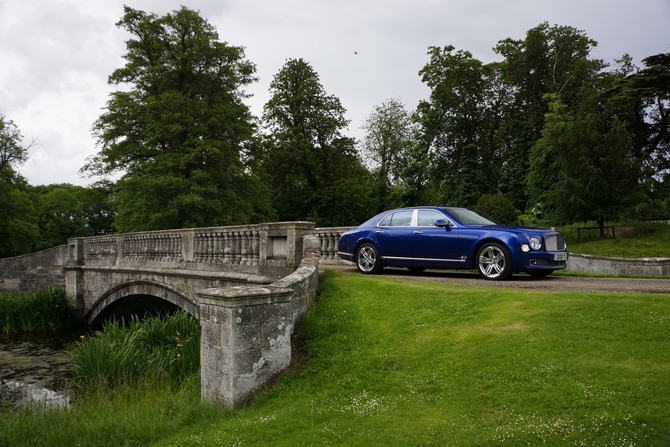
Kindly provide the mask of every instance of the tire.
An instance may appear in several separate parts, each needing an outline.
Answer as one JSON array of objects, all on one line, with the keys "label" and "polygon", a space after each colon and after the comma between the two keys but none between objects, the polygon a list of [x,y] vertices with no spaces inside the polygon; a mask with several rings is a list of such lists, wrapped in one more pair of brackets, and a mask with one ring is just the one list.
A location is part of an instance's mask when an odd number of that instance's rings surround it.
[{"label": "tire", "polygon": [[504,280],[510,278],[513,272],[511,255],[505,246],[496,242],[487,242],[477,251],[476,262],[478,271],[481,277],[488,280]]},{"label": "tire", "polygon": [[534,270],[532,271],[527,271],[527,274],[533,277],[539,278],[548,276],[549,275],[554,272],[551,270]]},{"label": "tire", "polygon": [[359,271],[364,274],[372,274],[379,273],[382,269],[381,260],[377,248],[373,245],[369,243],[363,243],[358,249],[356,253],[356,264]]}]

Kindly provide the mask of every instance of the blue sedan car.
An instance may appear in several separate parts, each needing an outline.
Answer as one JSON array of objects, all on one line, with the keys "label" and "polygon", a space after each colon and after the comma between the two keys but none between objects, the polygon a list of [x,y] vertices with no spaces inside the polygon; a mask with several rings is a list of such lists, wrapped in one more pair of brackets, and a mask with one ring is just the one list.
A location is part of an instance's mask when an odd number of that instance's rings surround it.
[{"label": "blue sedan car", "polygon": [[384,266],[405,267],[415,272],[430,269],[477,269],[481,277],[490,280],[508,279],[515,272],[525,272],[533,276],[546,276],[557,270],[566,268],[568,254],[564,237],[557,231],[532,228],[501,226],[466,208],[432,206],[403,208],[383,212],[357,227],[342,234],[338,244],[338,256],[342,259],[355,262],[359,270],[364,274],[379,273]]}]

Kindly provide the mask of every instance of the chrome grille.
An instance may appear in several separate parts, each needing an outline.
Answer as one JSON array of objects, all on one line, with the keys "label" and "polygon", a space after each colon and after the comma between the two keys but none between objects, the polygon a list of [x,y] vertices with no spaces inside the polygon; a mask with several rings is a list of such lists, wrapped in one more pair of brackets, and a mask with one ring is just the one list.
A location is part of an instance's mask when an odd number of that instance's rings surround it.
[{"label": "chrome grille", "polygon": [[553,234],[545,236],[545,243],[547,251],[561,251],[565,250],[566,246],[564,237],[559,233]]}]

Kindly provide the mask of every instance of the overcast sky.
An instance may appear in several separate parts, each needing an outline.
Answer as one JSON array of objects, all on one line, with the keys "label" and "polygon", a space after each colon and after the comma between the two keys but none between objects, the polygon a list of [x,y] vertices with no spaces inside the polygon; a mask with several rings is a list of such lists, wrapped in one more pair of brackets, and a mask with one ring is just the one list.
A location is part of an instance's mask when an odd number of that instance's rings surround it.
[{"label": "overcast sky", "polygon": [[590,55],[610,63],[627,52],[638,66],[646,56],[670,52],[670,0],[263,0],[0,0],[0,114],[14,121],[24,136],[24,143],[37,142],[30,150],[30,160],[19,170],[31,184],[69,183],[87,185],[97,179],[79,176],[78,172],[88,156],[99,151],[91,135],[92,124],[99,117],[113,88],[106,82],[112,71],[124,65],[125,42],[130,36],[114,25],[121,18],[124,5],[162,15],[183,5],[199,11],[218,31],[221,40],[246,49],[246,57],[256,65],[259,79],[248,91],[254,95],[248,102],[254,114],[260,117],[272,78],[289,58],[303,58],[316,70],[327,93],[338,97],[346,109],[350,123],[348,134],[359,139],[363,137],[361,126],[374,107],[389,98],[399,98],[410,111],[429,93],[417,73],[427,63],[427,47],[452,45],[469,52],[485,63],[500,59],[491,49],[504,38],[523,39],[528,30],[546,21],[551,25],[570,26],[583,31],[599,43]]}]

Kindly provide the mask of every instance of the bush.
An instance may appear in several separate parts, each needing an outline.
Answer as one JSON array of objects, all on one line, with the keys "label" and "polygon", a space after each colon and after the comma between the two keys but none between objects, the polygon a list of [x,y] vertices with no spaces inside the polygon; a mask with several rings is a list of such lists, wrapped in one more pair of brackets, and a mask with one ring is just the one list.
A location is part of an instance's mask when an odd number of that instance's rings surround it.
[{"label": "bush", "polygon": [[518,217],[521,213],[514,206],[510,200],[509,200],[501,194],[488,194],[480,197],[475,207],[476,211],[503,225],[516,225]]}]

